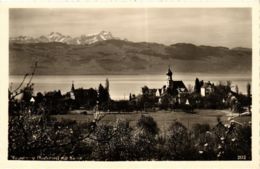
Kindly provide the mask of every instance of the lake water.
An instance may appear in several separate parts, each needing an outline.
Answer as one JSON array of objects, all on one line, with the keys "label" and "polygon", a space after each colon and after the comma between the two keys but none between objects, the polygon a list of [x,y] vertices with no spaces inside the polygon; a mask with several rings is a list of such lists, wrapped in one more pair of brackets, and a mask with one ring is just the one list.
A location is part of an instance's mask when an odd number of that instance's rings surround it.
[{"label": "lake water", "polygon": [[[46,76],[43,75],[39,76],[34,76],[32,81],[34,84],[34,94],[40,92],[44,93],[49,91],[60,90],[63,94],[71,90],[72,80],[74,83],[76,89],[81,87],[86,88],[91,88],[98,89],[99,84],[102,83],[104,87],[106,78],[110,79],[109,80],[110,86],[110,94],[112,99],[128,99],[130,93],[135,94],[141,94],[141,89],[145,84],[150,88],[161,88],[162,86],[167,84],[167,79],[166,75],[80,75],[68,76],[62,75],[56,76],[50,75]],[[196,77],[205,82],[210,81],[218,84],[220,81],[224,83],[229,80],[232,81],[233,90],[235,89],[235,85],[238,85],[240,93],[246,93],[246,89],[247,83],[251,83],[251,75],[233,75],[229,74],[225,75],[216,74],[212,75],[206,74],[174,74],[173,77],[174,80],[182,80],[188,89],[189,84],[190,85],[194,86],[195,81]],[[9,85],[14,89],[22,80],[24,76],[15,76],[11,75],[9,78]],[[29,79],[28,77],[27,83]]]}]

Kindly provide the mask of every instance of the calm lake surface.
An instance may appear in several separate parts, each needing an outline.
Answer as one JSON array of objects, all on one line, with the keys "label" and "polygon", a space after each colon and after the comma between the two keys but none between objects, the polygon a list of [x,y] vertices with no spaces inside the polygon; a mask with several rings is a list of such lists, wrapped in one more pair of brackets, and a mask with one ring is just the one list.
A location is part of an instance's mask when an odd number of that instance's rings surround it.
[{"label": "calm lake surface", "polygon": [[[71,76],[61,75],[56,76],[52,75],[42,75],[38,76],[34,76],[32,81],[34,84],[34,95],[38,92],[42,92],[42,93],[50,91],[59,90],[64,94],[71,89],[72,82],[74,82],[75,88],[91,88],[98,89],[99,84],[102,83],[104,87],[106,78],[110,79],[109,80],[110,86],[110,94],[112,99],[128,99],[130,93],[137,95],[141,93],[141,89],[145,84],[150,88],[161,88],[162,86],[167,84],[167,75],[75,75]],[[205,82],[210,81],[218,85],[220,81],[225,84],[228,80],[232,81],[232,89],[235,90],[236,84],[239,88],[239,92],[246,93],[246,89],[247,83],[251,83],[251,75],[234,75],[228,74],[224,75],[216,74],[176,74],[172,75],[174,80],[183,80],[187,88],[190,88],[187,86],[194,86],[196,77]],[[9,86],[13,89],[21,83],[23,76],[10,75],[9,80]],[[26,82],[30,81],[28,77]]]}]

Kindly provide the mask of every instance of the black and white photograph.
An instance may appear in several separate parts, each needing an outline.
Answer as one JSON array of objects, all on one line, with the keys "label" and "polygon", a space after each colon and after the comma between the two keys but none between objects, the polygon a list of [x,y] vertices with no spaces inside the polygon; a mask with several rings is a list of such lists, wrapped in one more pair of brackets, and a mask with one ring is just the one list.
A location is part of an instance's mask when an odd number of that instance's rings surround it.
[{"label": "black and white photograph", "polygon": [[253,112],[252,105],[253,98],[252,77],[252,9],[248,7],[182,8],[173,7],[161,8],[152,7],[106,8],[9,8],[9,65],[8,98],[8,160],[69,161],[252,161],[252,116]]}]

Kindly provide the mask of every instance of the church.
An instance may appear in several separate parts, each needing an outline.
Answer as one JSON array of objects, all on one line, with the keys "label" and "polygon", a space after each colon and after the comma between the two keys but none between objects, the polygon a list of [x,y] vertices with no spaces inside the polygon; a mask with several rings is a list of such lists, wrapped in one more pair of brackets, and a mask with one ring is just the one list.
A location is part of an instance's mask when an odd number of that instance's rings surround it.
[{"label": "church", "polygon": [[182,82],[184,81],[177,81],[173,80],[172,75],[173,77],[173,74],[170,68],[170,66],[166,75],[168,76],[168,80],[167,85],[166,92],[172,96],[175,96],[179,94],[188,92],[188,91],[184,83]]},{"label": "church", "polygon": [[164,85],[162,89],[159,89],[160,93],[159,104],[165,102],[165,101],[171,104],[188,104],[186,103],[187,101],[186,96],[188,92],[188,91],[183,81],[179,80],[173,80],[173,73],[169,66],[168,71],[166,74],[167,76],[167,85]]}]

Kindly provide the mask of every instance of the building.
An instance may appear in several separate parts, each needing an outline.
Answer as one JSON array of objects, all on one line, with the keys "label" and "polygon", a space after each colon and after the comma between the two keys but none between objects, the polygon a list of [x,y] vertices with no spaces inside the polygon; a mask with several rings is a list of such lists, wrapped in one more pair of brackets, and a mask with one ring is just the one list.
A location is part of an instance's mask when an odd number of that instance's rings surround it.
[{"label": "building", "polygon": [[92,88],[88,89],[79,88],[75,89],[73,82],[72,84],[71,91],[68,93],[67,94],[70,98],[70,99],[74,101],[76,107],[81,108],[79,107],[89,108],[93,108],[96,104],[97,99],[98,95],[97,91],[96,90]]},{"label": "building", "polygon": [[167,78],[167,84],[165,85],[161,88],[149,88],[146,86],[142,87],[142,94],[134,97],[132,96],[134,95],[130,94],[129,100],[136,103],[141,102],[146,102],[150,105],[154,105],[159,104],[160,106],[164,106],[166,107],[175,105],[180,104],[190,104],[188,99],[187,101],[188,90],[182,80],[173,80],[173,74],[170,68],[169,68],[167,74],[166,72]]},{"label": "building", "polygon": [[208,82],[202,84],[204,85],[202,85],[200,90],[201,94],[202,98],[203,97],[207,96],[214,92],[214,83],[211,83],[210,81]]},{"label": "building", "polygon": [[163,88],[159,91],[162,91],[159,99],[159,103],[163,104],[165,101],[170,104],[172,105],[179,104],[183,104],[187,103],[187,99],[186,96],[188,91],[183,81],[179,80],[180,81],[173,80],[173,74],[170,68],[169,67],[167,74],[166,72],[167,78],[167,85],[162,87]]},{"label": "building", "polygon": [[142,94],[145,96],[152,97],[156,97],[157,89],[151,89],[146,86],[145,86],[143,87],[142,88]]},{"label": "building", "polygon": [[188,91],[184,83],[182,82],[184,81],[174,81],[172,77],[173,75],[173,74],[170,68],[169,68],[167,73],[165,74],[169,77],[168,78],[166,89],[166,92],[171,95],[174,96],[176,96],[183,93],[187,93]]}]

